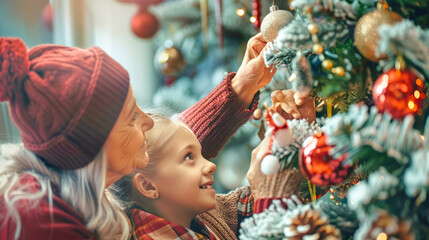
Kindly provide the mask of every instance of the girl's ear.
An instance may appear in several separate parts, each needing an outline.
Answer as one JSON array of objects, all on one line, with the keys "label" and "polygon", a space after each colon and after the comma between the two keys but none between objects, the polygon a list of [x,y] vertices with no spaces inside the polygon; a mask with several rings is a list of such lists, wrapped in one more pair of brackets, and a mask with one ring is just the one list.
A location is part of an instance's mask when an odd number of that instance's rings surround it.
[{"label": "girl's ear", "polygon": [[133,178],[133,184],[135,188],[136,188],[138,192],[147,198],[152,199],[157,199],[159,196],[158,190],[155,184],[150,178],[146,176],[142,173],[136,173]]}]

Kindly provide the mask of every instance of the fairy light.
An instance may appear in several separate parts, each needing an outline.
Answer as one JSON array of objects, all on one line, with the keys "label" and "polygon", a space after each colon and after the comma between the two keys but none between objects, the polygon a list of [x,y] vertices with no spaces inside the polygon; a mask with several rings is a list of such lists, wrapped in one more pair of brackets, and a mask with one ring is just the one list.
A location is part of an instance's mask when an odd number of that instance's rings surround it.
[{"label": "fairy light", "polygon": [[164,52],[159,55],[158,60],[160,63],[164,63],[168,61],[169,57],[170,56],[166,53]]},{"label": "fairy light", "polygon": [[409,109],[413,110],[415,107],[415,105],[413,101],[409,101],[408,104]]},{"label": "fairy light", "polygon": [[252,16],[253,17],[249,17],[251,18],[249,19],[251,23],[257,22],[256,21],[256,17]]},{"label": "fairy light", "polygon": [[388,238],[387,234],[383,232],[384,233],[380,233],[377,237],[376,240],[387,240]]},{"label": "fairy light", "polygon": [[414,95],[415,98],[418,99],[420,98],[420,92],[417,90],[415,90]]},{"label": "fairy light", "polygon": [[237,15],[241,17],[245,15],[245,13],[246,13],[244,9],[237,9],[236,12]]}]

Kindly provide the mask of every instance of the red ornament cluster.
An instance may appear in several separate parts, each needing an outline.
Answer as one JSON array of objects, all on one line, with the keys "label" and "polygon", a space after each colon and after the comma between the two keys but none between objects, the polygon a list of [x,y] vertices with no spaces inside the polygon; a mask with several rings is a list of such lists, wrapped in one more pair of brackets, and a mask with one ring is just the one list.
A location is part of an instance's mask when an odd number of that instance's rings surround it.
[{"label": "red ornament cluster", "polygon": [[375,81],[373,88],[373,97],[374,103],[381,112],[388,112],[394,119],[402,120],[406,115],[413,114],[413,115],[421,109],[425,97],[423,85],[423,81],[415,75],[412,71],[408,70],[401,71],[396,69],[392,69],[382,75]]},{"label": "red ornament cluster", "polygon": [[299,162],[301,173],[310,180],[310,182],[319,186],[326,186],[339,184],[343,182],[348,175],[351,169],[350,165],[342,166],[342,164],[346,157],[344,156],[338,159],[334,159],[329,152],[334,147],[326,144],[326,136],[324,133],[320,133],[306,139],[303,144],[300,150]]}]

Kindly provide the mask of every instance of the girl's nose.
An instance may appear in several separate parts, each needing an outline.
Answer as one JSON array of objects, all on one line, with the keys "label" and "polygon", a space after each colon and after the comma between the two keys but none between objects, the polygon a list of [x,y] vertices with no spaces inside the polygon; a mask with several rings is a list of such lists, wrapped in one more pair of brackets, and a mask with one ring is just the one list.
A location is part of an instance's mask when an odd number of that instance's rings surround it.
[{"label": "girl's nose", "polygon": [[203,169],[204,173],[209,174],[214,174],[215,170],[216,170],[216,166],[213,162],[206,160],[206,164],[205,164]]}]

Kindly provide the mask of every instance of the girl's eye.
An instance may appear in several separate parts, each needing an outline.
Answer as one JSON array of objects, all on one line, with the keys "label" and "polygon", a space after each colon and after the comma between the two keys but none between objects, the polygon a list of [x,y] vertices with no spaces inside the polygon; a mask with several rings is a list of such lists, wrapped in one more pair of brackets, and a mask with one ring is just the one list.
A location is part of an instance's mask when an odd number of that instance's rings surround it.
[{"label": "girl's eye", "polygon": [[188,153],[187,155],[186,153],[185,160],[193,160],[193,158],[192,153]]}]

